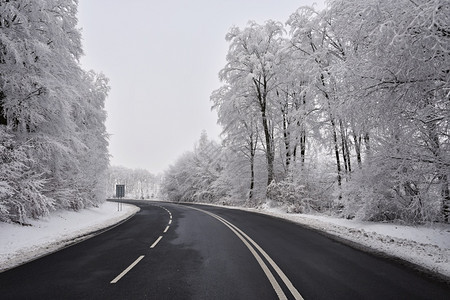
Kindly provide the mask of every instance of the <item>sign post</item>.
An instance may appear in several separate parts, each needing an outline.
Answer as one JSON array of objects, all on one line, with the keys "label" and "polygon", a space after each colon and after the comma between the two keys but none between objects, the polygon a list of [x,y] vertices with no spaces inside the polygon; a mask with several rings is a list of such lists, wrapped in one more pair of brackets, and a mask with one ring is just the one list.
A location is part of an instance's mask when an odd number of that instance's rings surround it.
[{"label": "sign post", "polygon": [[[120,199],[125,197],[125,185],[121,184],[116,184],[116,198]],[[118,202],[118,211],[121,211],[122,209],[122,203]]]}]

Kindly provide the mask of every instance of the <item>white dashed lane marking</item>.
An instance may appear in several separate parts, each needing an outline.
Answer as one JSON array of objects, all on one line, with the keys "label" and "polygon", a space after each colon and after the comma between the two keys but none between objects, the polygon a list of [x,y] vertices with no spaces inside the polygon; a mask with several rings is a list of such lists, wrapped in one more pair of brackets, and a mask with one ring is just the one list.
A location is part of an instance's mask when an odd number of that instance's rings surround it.
[{"label": "white dashed lane marking", "polygon": [[[170,227],[170,225],[172,222],[172,213],[166,208],[162,206],[157,206],[160,208],[164,209],[169,215],[169,220],[168,224],[164,230],[163,233],[167,233]],[[156,246],[163,237],[162,235],[160,236],[159,236],[157,240],[149,247],[152,249],[156,247]]]},{"label": "white dashed lane marking", "polygon": [[[114,284],[116,283],[124,276],[134,267],[146,256],[142,255],[141,255],[129,266],[122,272],[109,283]],[[172,215],[170,211],[164,207],[160,206],[158,207],[162,208],[168,212],[170,218],[168,224],[163,232],[164,233],[166,233],[168,230],[170,226],[169,226],[172,222]],[[154,248],[160,241],[163,237],[164,236],[159,236],[157,240],[150,246],[150,248]]]},{"label": "white dashed lane marking", "polygon": [[128,267],[121,273],[109,283],[113,284],[117,282],[125,275],[136,265],[144,258],[144,255],[142,255],[137,259]]},{"label": "white dashed lane marking", "polygon": [[159,242],[162,238],[164,236],[159,236],[159,237],[150,247],[150,248],[154,248]]}]

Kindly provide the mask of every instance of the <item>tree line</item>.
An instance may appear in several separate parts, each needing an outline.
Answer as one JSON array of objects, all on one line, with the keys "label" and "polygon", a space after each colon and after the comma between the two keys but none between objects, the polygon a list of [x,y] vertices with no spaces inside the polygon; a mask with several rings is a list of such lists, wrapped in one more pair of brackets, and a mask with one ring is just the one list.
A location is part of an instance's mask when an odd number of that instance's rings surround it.
[{"label": "tree line", "polygon": [[160,181],[160,175],[155,175],[144,169],[132,169],[120,166],[110,166],[107,173],[107,197],[114,198],[116,197],[116,184],[125,185],[125,198],[144,199],[149,199],[159,197]]},{"label": "tree line", "polygon": [[77,210],[84,207],[95,206],[105,200],[106,172],[109,161],[109,155],[107,150],[108,138],[104,124],[106,117],[104,102],[109,90],[108,81],[104,75],[82,69],[79,60],[82,55],[81,34],[77,26],[77,13],[78,1],[74,0],[5,0],[0,2],[0,221],[24,223],[27,218],[38,218],[60,208]]},{"label": "tree line", "polygon": [[368,220],[402,220],[409,223],[436,221],[449,222],[450,208],[449,178],[450,174],[450,3],[445,0],[409,0],[389,1],[361,0],[332,0],[323,11],[303,6],[291,15],[285,24],[271,20],[261,24],[250,22],[245,28],[232,27],[226,36],[229,46],[226,66],[218,73],[223,85],[212,93],[211,100],[223,130],[221,144],[209,141],[204,133],[194,151],[186,153],[166,172],[163,188],[169,198],[178,201],[231,201],[253,206],[268,200],[285,203],[292,212],[327,211],[344,217]]}]

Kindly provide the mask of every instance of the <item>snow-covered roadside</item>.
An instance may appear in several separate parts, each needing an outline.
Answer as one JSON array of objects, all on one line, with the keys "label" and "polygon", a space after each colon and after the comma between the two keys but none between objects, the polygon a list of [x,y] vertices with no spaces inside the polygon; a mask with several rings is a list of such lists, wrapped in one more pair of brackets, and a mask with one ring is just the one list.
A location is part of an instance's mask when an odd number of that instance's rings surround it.
[{"label": "snow-covered roadside", "polygon": [[387,223],[366,222],[336,218],[318,215],[298,214],[286,213],[284,209],[268,206],[258,209],[245,209],[247,210],[266,214],[280,218],[286,219],[341,238],[363,246],[390,256],[396,257],[422,267],[435,273],[443,275],[449,279],[450,277],[450,224],[442,224],[422,226],[406,226]]},{"label": "snow-covered roadside", "polygon": [[124,204],[122,211],[118,211],[118,203],[106,202],[98,208],[94,208],[84,209],[78,212],[68,211],[57,211],[53,213],[45,219],[27,221],[33,226],[23,226],[15,224],[0,223],[0,272],[36,258],[55,251],[73,243],[87,238],[94,232],[111,226],[125,219],[139,211],[138,207],[132,205]]},{"label": "snow-covered roadside", "polygon": [[450,224],[438,224],[419,226],[409,226],[387,223],[357,221],[338,218],[322,215],[301,214],[287,213],[285,207],[270,206],[266,204],[258,208],[247,208],[232,206],[226,206],[214,204],[203,203],[201,204],[242,210],[264,214],[288,220],[340,238],[340,239],[349,241],[354,245],[360,245],[373,251],[392,257],[398,258],[416,265],[439,275],[443,275],[447,281],[450,281]]}]

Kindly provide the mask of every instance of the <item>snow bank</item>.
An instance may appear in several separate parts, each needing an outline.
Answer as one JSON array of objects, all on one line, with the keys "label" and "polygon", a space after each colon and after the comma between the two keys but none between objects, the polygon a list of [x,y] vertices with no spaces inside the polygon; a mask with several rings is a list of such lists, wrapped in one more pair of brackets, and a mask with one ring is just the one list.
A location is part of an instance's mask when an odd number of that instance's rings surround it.
[{"label": "snow bank", "polygon": [[262,206],[257,208],[247,208],[236,206],[226,206],[218,204],[204,203],[195,203],[200,204],[248,211],[272,216],[294,222],[328,234],[336,236],[343,240],[349,241],[354,245],[361,245],[365,248],[392,257],[398,258],[416,265],[432,272],[438,275],[443,275],[447,281],[450,281],[450,224],[433,224],[421,226],[410,226],[387,223],[356,221],[322,215],[301,214],[287,213],[286,207],[281,206],[277,206],[272,203],[266,203]]},{"label": "snow bank", "polygon": [[30,226],[23,226],[15,224],[0,223],[0,272],[36,258],[55,251],[64,247],[92,236],[93,232],[100,230],[113,225],[127,218],[137,212],[139,208],[133,205],[123,204],[123,211],[117,211],[117,203],[107,202],[96,208],[84,209],[78,212],[68,211],[57,211],[52,213],[49,217],[39,220],[29,220]]},{"label": "snow bank", "polygon": [[259,209],[249,209],[247,210],[254,211],[289,220],[339,237],[364,246],[379,252],[408,261],[431,271],[445,276],[450,278],[450,224],[434,224],[426,226],[406,226],[387,223],[366,222],[329,217],[330,216],[285,213],[285,209],[267,206]]}]

